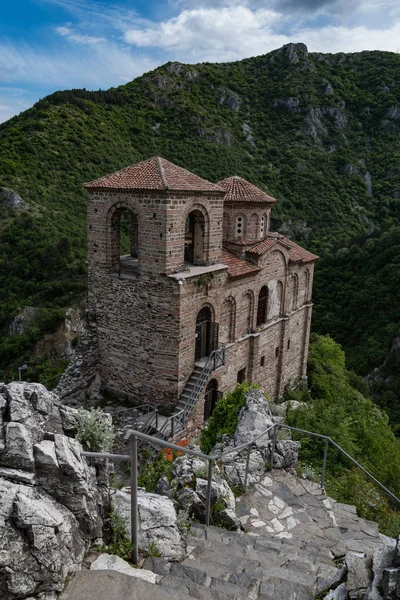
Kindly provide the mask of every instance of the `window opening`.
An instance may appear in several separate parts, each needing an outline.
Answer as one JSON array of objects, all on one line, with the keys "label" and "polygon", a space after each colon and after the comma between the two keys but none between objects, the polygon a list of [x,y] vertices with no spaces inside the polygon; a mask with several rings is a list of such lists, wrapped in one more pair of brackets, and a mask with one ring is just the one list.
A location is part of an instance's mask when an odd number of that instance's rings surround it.
[{"label": "window opening", "polygon": [[204,215],[198,210],[194,210],[187,216],[185,224],[185,242],[184,259],[185,261],[195,265],[201,265],[206,264],[205,247],[205,222]]},{"label": "window opening", "polygon": [[243,235],[244,231],[244,219],[242,216],[238,216],[236,219],[236,237],[237,239],[241,239]]},{"label": "window opening", "polygon": [[267,320],[268,300],[268,290],[267,286],[263,286],[259,293],[257,313],[257,326],[265,324]]},{"label": "window opening", "polygon": [[260,238],[263,238],[265,234],[265,216],[262,216],[260,224]]},{"label": "window opening", "polygon": [[262,356],[260,362],[260,366],[262,366],[262,368],[265,364],[265,356]]}]

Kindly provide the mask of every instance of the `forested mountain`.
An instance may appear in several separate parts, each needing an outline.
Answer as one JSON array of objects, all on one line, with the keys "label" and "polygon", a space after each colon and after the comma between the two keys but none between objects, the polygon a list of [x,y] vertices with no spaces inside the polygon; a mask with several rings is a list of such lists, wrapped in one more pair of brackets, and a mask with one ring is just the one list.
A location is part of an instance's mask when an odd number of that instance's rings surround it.
[{"label": "forested mountain", "polygon": [[[125,85],[105,91],[72,90],[55,93],[43,99],[32,108],[0,125],[0,228],[0,328],[4,333],[0,348],[0,378],[11,362],[20,358],[44,330],[55,326],[64,308],[85,292],[85,223],[86,201],[82,183],[155,154],[158,154],[214,182],[236,172],[278,199],[272,213],[273,228],[287,234],[321,256],[315,282],[315,330],[330,333],[350,351],[351,366],[364,375],[384,362],[399,331],[398,300],[398,268],[385,268],[385,259],[396,263],[398,233],[390,228],[400,224],[400,96],[400,55],[384,52],[367,52],[337,55],[309,53],[303,44],[290,44],[269,54],[232,63],[188,65],[169,63]],[[23,336],[5,336],[10,320],[25,305],[45,307],[40,322]],[[381,315],[385,304],[391,311],[388,319]],[[376,306],[367,303],[370,293]],[[21,196],[19,201],[9,190]]]}]

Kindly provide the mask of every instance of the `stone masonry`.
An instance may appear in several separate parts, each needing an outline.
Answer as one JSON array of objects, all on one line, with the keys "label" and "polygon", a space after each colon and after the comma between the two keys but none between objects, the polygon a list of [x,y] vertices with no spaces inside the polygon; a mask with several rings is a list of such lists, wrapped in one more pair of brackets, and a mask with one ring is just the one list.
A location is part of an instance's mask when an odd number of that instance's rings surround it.
[{"label": "stone masonry", "polygon": [[[175,406],[199,359],[203,359],[218,345],[226,344],[226,365],[211,375],[218,390],[224,392],[234,388],[239,379],[260,384],[272,398],[280,397],[286,384],[305,376],[312,305],[311,296],[314,264],[317,257],[280,234],[269,232],[270,212],[275,200],[258,188],[235,175],[214,185],[158,156],[86,184],[88,197],[89,312],[97,327],[98,345],[98,370],[104,386],[111,391],[128,395],[134,403]],[[130,252],[122,248],[123,219],[130,216]],[[202,409],[200,405],[195,411],[201,420]]]}]

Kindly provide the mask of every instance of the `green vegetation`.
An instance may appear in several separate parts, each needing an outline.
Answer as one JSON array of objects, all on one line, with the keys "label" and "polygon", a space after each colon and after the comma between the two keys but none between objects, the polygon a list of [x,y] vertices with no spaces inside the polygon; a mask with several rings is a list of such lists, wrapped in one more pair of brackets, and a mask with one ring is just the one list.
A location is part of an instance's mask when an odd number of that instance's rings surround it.
[{"label": "green vegetation", "polygon": [[[152,493],[156,491],[158,482],[161,477],[167,477],[168,481],[171,482],[173,475],[172,471],[173,469],[173,460],[169,460],[162,450],[155,455],[151,450],[144,450],[142,453],[140,469],[138,477],[138,485],[145,488],[146,492]],[[177,458],[175,454],[173,458]]]},{"label": "green vegetation", "polygon": [[314,331],[331,334],[347,351],[349,368],[363,376],[381,366],[380,376],[372,380],[372,397],[388,410],[394,430],[400,423],[400,401],[399,352],[390,352],[394,340],[399,336],[399,258],[400,177],[399,120],[392,116],[391,107],[400,106],[399,54],[378,51],[347,54],[305,54],[299,50],[299,62],[292,65],[284,49],[234,63],[186,65],[171,62],[123,86],[93,93],[80,88],[56,93],[41,100],[32,108],[0,125],[0,187],[19,193],[28,207],[13,210],[0,204],[0,380],[15,379],[17,365],[28,361],[34,347],[44,332],[55,330],[50,321],[36,325],[21,336],[6,336],[8,323],[25,305],[41,307],[57,320],[67,307],[86,292],[86,198],[82,183],[158,153],[214,182],[236,172],[279,199],[272,212],[273,226],[322,256],[315,277]]},{"label": "green vegetation", "polygon": [[[319,262],[314,281],[314,307],[313,328],[319,333],[332,335],[344,348],[348,367],[363,376],[371,374],[369,380],[373,397],[386,410],[395,431],[400,430],[400,345],[392,342],[400,335],[400,298],[399,294],[400,272],[400,227],[393,227],[388,231],[362,238],[350,245],[322,258]],[[373,373],[374,367],[379,367],[379,371]],[[366,392],[365,385],[362,391]]]},{"label": "green vegetation", "polygon": [[[308,371],[308,381],[309,389],[305,387],[295,390],[286,390],[285,400],[297,400],[307,403],[305,407],[288,411],[287,420],[290,425],[329,436],[395,494],[399,497],[400,487],[400,442],[389,427],[387,414],[376,406],[365,394],[367,392],[364,380],[345,368],[345,356],[339,345],[328,336],[318,336],[314,334],[310,348]],[[337,450],[331,446],[329,450],[327,466],[327,490],[338,500],[355,504],[362,516],[378,521],[382,531],[397,537],[400,526],[400,514],[396,513],[377,488],[363,475]],[[322,469],[323,441],[300,435],[302,444],[300,458],[318,472]]]},{"label": "green vegetation", "polygon": [[97,452],[106,452],[110,450],[114,439],[114,431],[112,425],[103,411],[100,408],[87,410],[79,407],[77,418],[77,427],[76,438],[82,445],[86,451]]},{"label": "green vegetation", "polygon": [[200,442],[201,451],[206,454],[210,454],[212,449],[223,435],[233,436],[235,432],[237,424],[239,412],[245,404],[245,394],[248,390],[258,386],[250,386],[247,382],[237,385],[234,391],[226,394],[217,404],[210,418],[206,427],[201,431]]},{"label": "green vegetation", "polygon": [[130,563],[133,561],[133,551],[135,547],[131,542],[128,531],[127,523],[124,517],[115,510],[112,510],[110,514],[109,525],[110,533],[109,537],[110,537],[109,543],[101,546],[97,549],[102,552],[116,555]]}]

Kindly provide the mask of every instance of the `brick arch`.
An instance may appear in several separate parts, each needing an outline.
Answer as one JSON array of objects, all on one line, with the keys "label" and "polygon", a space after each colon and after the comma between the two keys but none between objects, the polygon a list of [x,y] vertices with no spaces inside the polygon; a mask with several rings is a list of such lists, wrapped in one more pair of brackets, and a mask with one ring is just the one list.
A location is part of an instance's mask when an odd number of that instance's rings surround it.
[{"label": "brick arch", "polygon": [[289,300],[290,304],[290,309],[291,311],[295,311],[298,307],[298,303],[299,297],[298,299],[299,291],[299,278],[296,272],[291,275],[290,282],[290,296]]},{"label": "brick arch", "polygon": [[307,304],[310,300],[310,272],[308,268],[307,268],[304,273],[304,289],[303,304]]},{"label": "brick arch", "polygon": [[207,263],[209,260],[210,238],[211,230],[211,220],[210,216],[211,208],[208,202],[199,198],[195,198],[187,204],[183,213],[182,228],[180,233],[183,245],[183,253],[184,255],[185,233],[186,221],[190,214],[197,211],[200,212],[204,220],[204,238],[202,256],[203,254],[202,262]]},{"label": "brick arch", "polygon": [[253,290],[249,289],[243,295],[242,320],[242,325],[241,329],[243,334],[248,334],[253,331],[254,319],[254,305],[255,299]]},{"label": "brick arch", "polygon": [[137,241],[137,253],[139,265],[140,265],[142,240],[141,237],[141,231],[143,219],[142,210],[138,201],[132,198],[127,198],[123,199],[112,199],[105,205],[102,212],[105,222],[107,239],[106,252],[107,264],[112,269],[116,269],[119,267],[120,253],[120,220],[124,211],[128,211],[133,215],[134,219]]},{"label": "brick arch", "polygon": [[259,229],[260,217],[258,213],[254,212],[250,215],[248,222],[248,227],[246,233],[246,235],[247,239],[251,239],[258,240],[260,236],[259,235]]},{"label": "brick arch", "polygon": [[226,298],[222,304],[221,310],[220,321],[220,338],[222,343],[230,343],[235,340],[236,322],[236,299],[231,295]]}]

